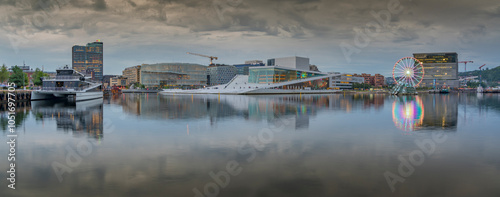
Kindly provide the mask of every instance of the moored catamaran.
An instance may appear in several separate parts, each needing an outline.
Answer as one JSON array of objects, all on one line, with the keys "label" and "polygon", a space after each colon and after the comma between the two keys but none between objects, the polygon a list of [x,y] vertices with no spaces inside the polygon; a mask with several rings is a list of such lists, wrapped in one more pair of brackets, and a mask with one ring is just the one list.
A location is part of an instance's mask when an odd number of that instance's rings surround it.
[{"label": "moored catamaran", "polygon": [[103,98],[102,84],[100,83],[91,81],[91,77],[78,72],[72,69],[67,66],[56,70],[56,76],[53,78],[42,78],[42,83],[43,83],[41,88],[32,92],[31,100],[48,100],[58,98],[67,98],[72,99],[75,101],[79,101],[95,99]]}]

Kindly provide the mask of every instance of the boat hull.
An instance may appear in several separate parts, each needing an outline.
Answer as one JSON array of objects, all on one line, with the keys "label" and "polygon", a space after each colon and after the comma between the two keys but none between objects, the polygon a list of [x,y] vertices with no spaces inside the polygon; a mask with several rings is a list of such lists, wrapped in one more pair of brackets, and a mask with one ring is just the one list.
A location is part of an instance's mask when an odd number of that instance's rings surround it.
[{"label": "boat hull", "polygon": [[31,96],[31,100],[49,100],[61,98],[70,98],[76,101],[80,101],[96,99],[103,98],[103,92],[60,92],[40,91],[33,91]]}]

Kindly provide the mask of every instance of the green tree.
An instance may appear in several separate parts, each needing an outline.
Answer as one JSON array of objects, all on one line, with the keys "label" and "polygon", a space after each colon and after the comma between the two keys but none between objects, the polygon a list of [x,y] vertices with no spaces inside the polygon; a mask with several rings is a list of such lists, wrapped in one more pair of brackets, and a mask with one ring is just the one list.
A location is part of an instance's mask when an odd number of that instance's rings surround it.
[{"label": "green tree", "polygon": [[372,85],[363,83],[354,83],[352,87],[355,89],[369,89],[373,87]]},{"label": "green tree", "polygon": [[9,79],[9,76],[10,74],[6,66],[5,65],[4,63],[0,69],[0,83],[3,83]]},{"label": "green tree", "polygon": [[16,65],[12,70],[12,75],[10,75],[9,82],[11,82],[15,83],[17,87],[25,86],[28,85],[28,78],[26,74]]},{"label": "green tree", "polygon": [[41,86],[42,84],[42,80],[39,78],[44,77],[48,77],[49,75],[45,73],[38,68],[36,68],[35,71],[32,76],[33,80],[33,84],[36,86]]},{"label": "green tree", "polygon": [[471,81],[467,82],[467,87],[472,88],[476,88],[480,85],[483,87],[487,87],[487,84],[483,83],[475,82],[469,82]]}]

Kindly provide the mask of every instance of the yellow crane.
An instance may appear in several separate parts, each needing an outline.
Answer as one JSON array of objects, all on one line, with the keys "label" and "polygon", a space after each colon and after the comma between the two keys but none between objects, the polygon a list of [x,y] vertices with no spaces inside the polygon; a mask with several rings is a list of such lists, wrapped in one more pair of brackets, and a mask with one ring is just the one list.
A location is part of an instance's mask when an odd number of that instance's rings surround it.
[{"label": "yellow crane", "polygon": [[195,53],[187,52],[187,54],[189,54],[203,57],[210,58],[210,65],[214,64],[213,63],[212,61],[214,60],[218,60],[218,57],[213,56],[209,56]]}]

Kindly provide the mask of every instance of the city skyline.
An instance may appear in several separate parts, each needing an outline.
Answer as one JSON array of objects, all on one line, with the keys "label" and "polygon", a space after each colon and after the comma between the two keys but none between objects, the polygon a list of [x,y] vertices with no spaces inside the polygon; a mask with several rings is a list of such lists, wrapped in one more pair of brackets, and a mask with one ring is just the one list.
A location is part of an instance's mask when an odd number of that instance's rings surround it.
[{"label": "city skyline", "polygon": [[[64,65],[71,65],[71,47],[101,39],[106,45],[104,56],[104,75],[121,74],[122,70],[135,65],[176,62],[208,65],[208,59],[189,55],[185,52],[193,52],[220,57],[213,63],[226,64],[241,64],[248,60],[266,60],[272,58],[295,56],[306,57],[322,71],[334,71],[348,73],[378,73],[389,76],[396,61],[402,57],[410,56],[414,53],[441,52],[457,52],[460,60],[473,60],[474,64],[467,64],[467,70],[474,70],[484,63],[490,68],[500,65],[500,57],[496,54],[500,48],[500,2],[487,0],[475,1],[386,1],[375,2],[367,1],[307,1],[295,0],[271,2],[238,0],[190,1],[147,1],[131,0],[122,2],[117,0],[71,1],[62,0],[45,2],[23,0],[19,1],[5,1],[0,3],[0,18],[2,22],[0,44],[0,62],[10,66],[23,64],[53,70]],[[381,30],[377,35],[364,35],[366,31]],[[353,53],[349,55],[341,50],[349,49]],[[465,69],[461,63],[460,72]]]}]

